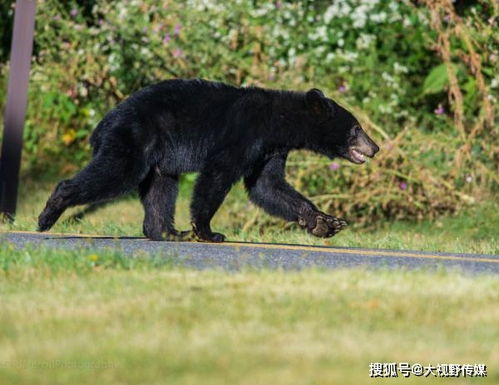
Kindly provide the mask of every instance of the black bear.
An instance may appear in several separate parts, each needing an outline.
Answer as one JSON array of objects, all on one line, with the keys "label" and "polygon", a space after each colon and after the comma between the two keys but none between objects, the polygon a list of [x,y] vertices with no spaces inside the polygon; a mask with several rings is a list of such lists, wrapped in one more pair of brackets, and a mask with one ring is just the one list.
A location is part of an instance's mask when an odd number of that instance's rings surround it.
[{"label": "black bear", "polygon": [[221,83],[198,80],[172,79],[146,87],[133,94],[108,113],[98,125],[90,139],[93,149],[92,161],[75,176],[58,184],[39,217],[39,232],[48,230],[68,207],[111,199],[137,188],[145,211],[143,230],[145,236],[153,240],[181,239],[183,234],[174,229],[174,213],[179,177],[182,173],[198,171],[191,207],[193,232],[199,240],[221,242],[226,237],[211,230],[210,221],[234,183],[242,177],[250,199],[269,213],[289,221],[296,221],[310,233],[319,237],[331,237],[347,225],[345,221],[323,213],[312,203],[291,187],[285,180],[285,164],[289,150],[306,149],[331,157],[342,157],[358,164],[375,155],[379,148],[367,135],[352,114],[316,89],[303,92],[272,90],[254,87],[240,88]]}]

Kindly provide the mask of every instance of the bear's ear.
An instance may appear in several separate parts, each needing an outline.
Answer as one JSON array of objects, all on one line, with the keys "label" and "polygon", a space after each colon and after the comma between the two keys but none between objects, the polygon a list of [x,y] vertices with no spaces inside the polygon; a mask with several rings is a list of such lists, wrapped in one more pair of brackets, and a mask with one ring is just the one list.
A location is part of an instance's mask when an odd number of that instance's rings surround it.
[{"label": "bear's ear", "polygon": [[306,94],[306,103],[308,108],[318,116],[323,117],[328,114],[328,109],[327,100],[324,94],[318,89],[314,88],[309,90]]}]

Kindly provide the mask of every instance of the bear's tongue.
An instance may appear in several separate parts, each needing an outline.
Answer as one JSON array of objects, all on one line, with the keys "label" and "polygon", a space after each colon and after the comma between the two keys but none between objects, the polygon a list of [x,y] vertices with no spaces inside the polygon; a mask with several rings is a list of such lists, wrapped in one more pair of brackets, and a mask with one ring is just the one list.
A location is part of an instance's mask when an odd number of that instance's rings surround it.
[{"label": "bear's tongue", "polygon": [[352,149],[351,153],[353,158],[357,161],[360,162],[365,162],[366,158],[365,155],[358,151],[354,149]]}]

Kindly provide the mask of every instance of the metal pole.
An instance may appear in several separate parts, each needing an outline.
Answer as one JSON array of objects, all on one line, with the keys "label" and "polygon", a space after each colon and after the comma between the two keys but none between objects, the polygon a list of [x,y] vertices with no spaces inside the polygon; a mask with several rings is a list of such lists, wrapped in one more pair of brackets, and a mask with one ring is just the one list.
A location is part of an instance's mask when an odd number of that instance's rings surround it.
[{"label": "metal pole", "polygon": [[0,161],[0,213],[5,218],[13,221],[16,210],[18,183],[22,148],[23,131],[27,100],[29,74],[31,61],[36,4],[36,0],[16,0],[14,22],[11,49],[9,79],[7,95],[7,100],[4,119],[4,131]]}]

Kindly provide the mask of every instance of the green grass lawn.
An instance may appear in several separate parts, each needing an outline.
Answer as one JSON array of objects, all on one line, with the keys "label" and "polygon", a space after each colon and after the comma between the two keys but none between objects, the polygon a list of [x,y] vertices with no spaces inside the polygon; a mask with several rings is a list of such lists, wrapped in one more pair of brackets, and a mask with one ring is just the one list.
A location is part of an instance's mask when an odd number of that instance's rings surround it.
[{"label": "green grass lawn", "polygon": [[[160,259],[129,259],[116,254],[96,254],[74,251],[57,252],[40,250],[13,251],[4,245],[0,249],[0,384],[275,384],[359,384],[380,382],[369,378],[369,363],[374,362],[405,362],[437,365],[441,363],[486,363],[490,377],[470,381],[466,379],[432,379],[432,383],[477,384],[499,384],[499,279],[494,276],[471,277],[447,272],[368,271],[359,269],[328,271],[283,272],[279,271],[247,271],[229,274],[221,271],[194,271],[162,264]],[[390,382],[404,384],[423,383],[424,378],[395,379]]]},{"label": "green grass lawn", "polygon": [[[372,271],[361,269],[292,272],[248,270],[234,273],[213,270],[195,271],[177,267],[157,256],[136,258],[125,257],[117,252],[57,251],[40,248],[19,250],[0,243],[0,384],[210,384],[347,384],[382,383],[419,384],[430,380],[415,377],[384,380],[369,378],[369,363],[374,362],[405,362],[436,365],[442,363],[487,364],[489,377],[474,379],[431,379],[431,383],[476,384],[499,384],[499,279],[495,276],[470,276],[446,271]],[[455,217],[446,217],[434,222],[408,223],[393,221],[368,230],[353,226],[330,240],[312,238],[297,228],[276,222],[275,226],[262,229],[252,218],[263,215],[241,198],[243,192],[238,185],[215,219],[214,228],[225,232],[231,239],[256,241],[498,253],[497,235],[498,213],[492,202],[473,208]],[[131,235],[141,235],[142,211],[137,199],[127,198],[87,216],[79,223],[62,221],[55,226],[54,231]],[[16,224],[2,224],[1,230],[34,230],[36,219],[49,193],[47,185],[36,187],[23,185]],[[179,228],[188,227],[188,195],[184,190],[179,203]],[[236,215],[242,213],[248,218],[246,222]]]}]

